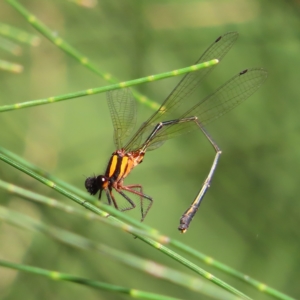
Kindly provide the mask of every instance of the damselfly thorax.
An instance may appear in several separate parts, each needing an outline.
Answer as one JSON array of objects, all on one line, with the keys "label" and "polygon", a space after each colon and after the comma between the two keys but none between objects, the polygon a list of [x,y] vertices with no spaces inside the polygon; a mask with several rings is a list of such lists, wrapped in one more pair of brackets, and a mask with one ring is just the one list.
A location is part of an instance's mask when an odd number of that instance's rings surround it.
[{"label": "damselfly thorax", "polygon": [[111,158],[109,162],[105,173],[105,177],[109,178],[112,183],[123,181],[132,170],[135,167],[143,161],[144,156],[145,152],[140,150],[136,151],[127,152],[123,149],[119,149],[113,153]]},{"label": "damselfly thorax", "polygon": [[[136,166],[142,162],[145,154],[144,150],[131,151],[127,152],[123,149],[119,149],[113,152],[108,164],[105,174],[97,176],[87,178],[85,184],[86,188],[90,194],[95,195],[100,189],[99,198],[100,200],[102,193],[103,189],[107,196],[108,202],[111,206],[112,202],[114,206],[122,211],[128,210],[132,209],[136,207],[135,203],[125,194],[121,191],[123,190],[140,196],[141,206],[142,221],[152,205],[152,198],[144,194],[143,193],[142,186],[138,184],[124,186],[123,181]],[[120,209],[114,196],[112,193],[112,189],[114,189],[120,194],[129,202],[130,206]],[[148,199],[150,202],[145,211],[144,208],[143,199]]]}]

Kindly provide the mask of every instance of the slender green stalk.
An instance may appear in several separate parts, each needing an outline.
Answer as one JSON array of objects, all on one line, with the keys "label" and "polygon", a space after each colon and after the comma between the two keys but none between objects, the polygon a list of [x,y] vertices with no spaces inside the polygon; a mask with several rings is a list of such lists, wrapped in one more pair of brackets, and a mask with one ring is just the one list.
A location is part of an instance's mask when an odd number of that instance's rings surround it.
[{"label": "slender green stalk", "polygon": [[[51,181],[54,181],[65,189],[74,193],[81,197],[86,197],[87,195],[86,191],[81,190],[77,187],[73,186],[43,170],[35,165],[32,164],[26,160],[10,151],[0,146],[0,153],[4,154],[6,156],[10,159],[21,165],[42,176]],[[95,197],[89,197],[87,200],[90,202],[99,204],[97,203],[100,202],[96,200]]]},{"label": "slender green stalk", "polygon": [[[18,103],[10,105],[5,105],[0,107],[0,112],[14,110],[40,105],[58,102],[75,98],[80,97],[106,92],[110,90],[119,89],[136,85],[143,83],[159,80],[166,78],[180,75],[199,70],[200,69],[212,66],[218,63],[217,58],[208,62],[203,63],[180,69],[164,73],[153,75],[119,83],[102,87],[94,88],[58,96],[35,100]],[[159,105],[155,103],[154,109],[158,109]]]},{"label": "slender green stalk", "polygon": [[15,73],[19,73],[23,71],[23,66],[21,65],[2,60],[0,60],[0,69]]},{"label": "slender green stalk", "polygon": [[230,299],[242,299],[216,286],[209,282],[201,280],[193,276],[188,275],[171,268],[165,266],[152,261],[143,259],[131,254],[125,253],[125,252],[113,249],[110,249],[109,254],[119,261],[130,266],[148,273],[155,276],[156,278],[160,278],[185,287],[197,292],[200,292],[205,295],[215,299],[223,299],[221,300]]},{"label": "slender green stalk", "polygon": [[0,35],[0,48],[8,52],[13,55],[20,55],[22,52],[22,48],[17,44],[5,38],[2,38]]},{"label": "slender green stalk", "polygon": [[118,222],[113,222],[108,218],[104,218],[97,215],[86,210],[83,210],[73,206],[67,205],[53,198],[48,197],[38,194],[4,181],[0,179],[0,188],[5,190],[12,194],[14,194],[26,199],[46,205],[52,208],[55,208],[69,214],[77,215],[85,219],[90,220],[101,222],[113,227],[119,228],[123,231],[128,232],[134,235],[138,235],[136,234],[147,236],[158,241],[164,242],[168,240],[168,238],[157,233],[152,231],[143,231],[132,226],[124,223]]},{"label": "slender green stalk", "polygon": [[48,270],[27,265],[13,263],[8,261],[0,260],[0,265],[4,267],[13,269],[34,274],[45,276],[49,279],[59,281],[67,281],[76,283],[95,288],[101,290],[124,294],[131,296],[132,298],[145,299],[168,300],[175,300],[179,298],[170,297],[152,293],[146,292],[139,290],[135,289],[131,289],[120,286],[110,284],[103,282],[92,280],[85,278],[71,275],[67,273],[63,273],[56,271]]},{"label": "slender green stalk", "polygon": [[[252,299],[234,288],[223,281],[216,277],[212,274],[199,267],[195,264],[191,262],[175,252],[164,246],[163,245],[156,242],[153,243],[153,241],[145,237],[138,237],[142,240],[148,244],[156,248],[172,258],[180,263],[185,266],[192,270],[196,273],[207,279],[228,291],[242,298],[243,299]],[[171,240],[170,243],[171,245]]]},{"label": "slender green stalk", "polygon": [[29,44],[33,46],[37,46],[40,42],[40,38],[37,36],[24,31],[24,30],[19,29],[7,24],[1,23],[0,24],[0,34],[23,43]]},{"label": "slender green stalk", "polygon": [[179,241],[172,239],[170,239],[170,245],[174,246],[179,249],[192,256],[205,263],[214,267],[219,270],[223,271],[223,272],[241,280],[242,281],[247,283],[254,287],[258,290],[273,297],[277,299],[286,300],[295,300],[295,299],[259,281],[254,279],[247,275],[243,274],[228,266],[216,260],[211,257],[204,254],[184,244]]},{"label": "slender green stalk", "polygon": [[53,226],[46,225],[27,216],[0,206],[0,218],[9,223],[15,226],[35,232],[42,233],[64,244],[84,250],[96,251],[107,256],[141,271],[148,273],[153,276],[164,279],[183,286],[211,297],[224,300],[229,299],[237,299],[235,296],[208,282],[203,281],[193,277],[148,260],[136,256],[123,251],[119,251],[107,246],[63,229]]},{"label": "slender green stalk", "polygon": [[[96,67],[89,60],[86,56],[82,54],[69,44],[60,37],[50,29],[35,16],[32,14],[23,6],[15,0],[6,0],[9,4],[17,10],[30,24],[50,41],[65,52],[76,60],[81,64],[107,81],[116,84],[119,80],[115,78],[110,74],[106,72],[101,71]],[[156,110],[160,107],[157,103],[150,100],[136,91],[133,91],[135,98],[140,102]],[[115,88],[120,88],[119,86]],[[79,97],[78,95],[74,97]],[[150,78],[153,76],[149,76]],[[149,80],[152,81],[152,79]]]}]

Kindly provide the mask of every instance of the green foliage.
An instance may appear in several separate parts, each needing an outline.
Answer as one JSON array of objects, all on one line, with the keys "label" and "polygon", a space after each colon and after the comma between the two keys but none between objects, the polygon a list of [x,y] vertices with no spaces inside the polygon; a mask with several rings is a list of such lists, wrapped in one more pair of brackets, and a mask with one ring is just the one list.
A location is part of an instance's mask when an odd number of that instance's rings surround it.
[{"label": "green foliage", "polygon": [[[18,76],[1,70],[0,118],[1,133],[1,180],[0,266],[0,294],[3,299],[128,299],[122,293],[136,297],[164,299],[162,295],[183,299],[237,299],[228,290],[243,298],[243,293],[254,299],[291,299],[300,295],[298,258],[300,205],[298,199],[298,136],[299,86],[297,73],[299,69],[299,10],[296,2],[232,1],[106,1],[88,9],[76,5],[76,1],[24,1],[24,8],[15,1],[9,0],[0,4],[0,34],[16,43],[22,42],[22,56],[13,59],[25,68]],[[85,97],[76,98],[74,93],[190,66],[216,37],[228,31],[238,31],[241,36],[234,47],[193,98],[204,97],[240,70],[250,67],[265,67],[270,76],[266,84],[242,106],[208,127],[210,133],[223,151],[212,185],[186,234],[180,236],[177,229],[179,218],[194,198],[210,168],[214,153],[206,140],[196,132],[171,141],[158,150],[147,154],[142,165],[132,172],[125,183],[142,183],[145,193],[153,197],[154,205],[143,224],[139,223],[139,208],[124,214],[102,204],[98,209],[96,198],[88,197],[84,189],[85,176],[103,173],[111,153],[114,149],[111,122],[104,94],[87,93]],[[143,122],[153,111],[151,107],[161,103],[179,79],[169,79],[135,86],[139,102],[139,121]],[[68,94],[71,100],[8,111],[4,108],[36,99],[54,99]],[[14,45],[1,41],[7,52],[0,52],[0,60],[12,62]],[[62,283],[56,280],[65,280],[84,284],[95,289]],[[95,214],[108,215],[103,210],[115,216],[102,219]],[[24,271],[16,273],[8,267]],[[192,258],[196,265],[184,257]]]}]

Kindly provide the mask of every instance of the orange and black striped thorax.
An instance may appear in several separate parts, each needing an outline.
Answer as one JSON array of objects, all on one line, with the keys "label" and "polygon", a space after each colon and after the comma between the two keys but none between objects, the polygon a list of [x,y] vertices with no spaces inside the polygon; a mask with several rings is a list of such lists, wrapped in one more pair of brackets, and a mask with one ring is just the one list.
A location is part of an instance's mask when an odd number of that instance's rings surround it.
[{"label": "orange and black striped thorax", "polygon": [[115,151],[112,155],[110,159],[105,173],[105,177],[109,179],[111,183],[122,180],[128,175],[135,166],[142,162],[144,156],[144,152],[139,151],[129,152],[125,152],[124,148],[119,150]]}]

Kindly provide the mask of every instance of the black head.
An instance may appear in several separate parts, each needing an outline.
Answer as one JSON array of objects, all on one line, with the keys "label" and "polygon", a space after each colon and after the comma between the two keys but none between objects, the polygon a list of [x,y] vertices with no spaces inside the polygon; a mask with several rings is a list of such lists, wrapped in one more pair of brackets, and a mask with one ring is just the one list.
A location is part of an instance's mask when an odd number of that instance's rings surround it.
[{"label": "black head", "polygon": [[105,176],[101,175],[98,176],[90,177],[87,178],[85,182],[85,186],[87,190],[91,195],[95,195],[100,189],[99,199],[101,198],[101,194],[103,189],[106,188],[108,181],[108,180]]}]

